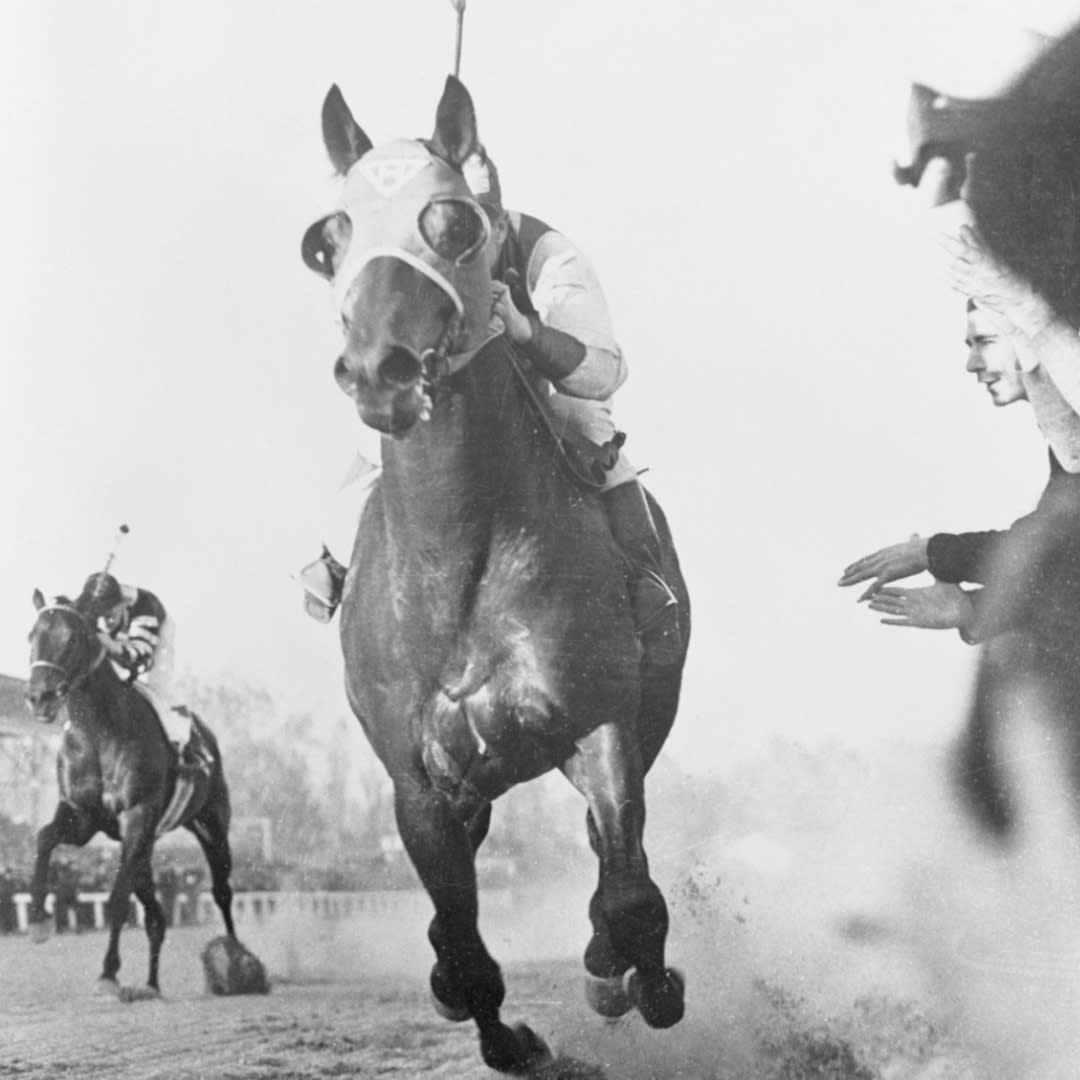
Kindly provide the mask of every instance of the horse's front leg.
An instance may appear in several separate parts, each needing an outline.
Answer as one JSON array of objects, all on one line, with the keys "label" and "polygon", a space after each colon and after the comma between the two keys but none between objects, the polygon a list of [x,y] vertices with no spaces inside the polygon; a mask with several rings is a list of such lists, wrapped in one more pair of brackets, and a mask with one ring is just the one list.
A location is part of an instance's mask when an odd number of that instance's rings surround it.
[{"label": "horse's front leg", "polygon": [[589,987],[589,1004],[605,1015],[616,1016],[635,1005],[650,1027],[672,1027],[684,1014],[683,976],[664,966],[668,916],[665,900],[650,876],[643,841],[645,819],[644,778],[640,754],[626,731],[616,723],[607,723],[578,742],[578,751],[561,768],[588,801],[590,841],[599,858],[599,882],[588,909],[594,932],[585,953],[585,970],[597,981]]},{"label": "horse's front leg", "polygon": [[[132,894],[136,888],[145,897],[148,879],[152,890],[152,878],[150,866],[154,837],[154,827],[158,816],[144,803],[122,812],[119,816],[121,839],[120,863],[106,908],[109,927],[109,941],[99,986],[109,992],[120,993],[116,977],[121,965],[119,949],[119,939],[129,913]],[[147,931],[151,938],[151,973],[156,973],[156,955],[164,935],[164,915],[155,899],[155,906],[160,917],[156,951],[154,944],[151,913],[147,910]]]},{"label": "horse's front leg", "polygon": [[29,920],[32,940],[38,943],[45,941],[49,936],[49,920],[45,909],[49,864],[52,853],[59,844],[69,844],[82,847],[99,829],[92,815],[62,800],[55,810],[53,820],[38,831],[35,862],[31,884],[31,900],[29,912]]},{"label": "horse's front leg", "polygon": [[436,909],[429,927],[429,938],[437,958],[431,974],[431,988],[438,1010],[447,1018],[460,1021],[472,1018],[478,1026],[483,1058],[489,1067],[506,1072],[524,1071],[548,1054],[546,1046],[530,1029],[521,1024],[511,1030],[499,1017],[505,989],[500,969],[485,947],[478,930],[478,899],[474,860],[476,842],[486,830],[487,817],[481,812],[470,829],[454,812],[447,798],[424,779],[412,775],[395,781],[395,814],[403,843]]},{"label": "horse's front leg", "polygon": [[165,937],[167,924],[164,910],[157,897],[152,871],[151,852],[148,852],[145,858],[140,860],[134,868],[132,878],[132,885],[134,893],[143,906],[145,917],[145,926],[149,947],[149,966],[147,987],[153,997],[160,993],[159,980],[159,963],[161,950]]}]

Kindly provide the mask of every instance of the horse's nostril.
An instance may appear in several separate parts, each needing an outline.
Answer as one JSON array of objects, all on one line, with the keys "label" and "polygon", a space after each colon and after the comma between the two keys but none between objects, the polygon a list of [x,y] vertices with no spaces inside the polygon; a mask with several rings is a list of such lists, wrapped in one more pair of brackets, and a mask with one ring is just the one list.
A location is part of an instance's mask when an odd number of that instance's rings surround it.
[{"label": "horse's nostril", "polygon": [[27,703],[33,708],[37,708],[48,704],[57,696],[57,692],[52,689],[32,689],[27,691],[26,696]]},{"label": "horse's nostril", "polygon": [[408,387],[418,380],[422,372],[420,361],[409,351],[400,347],[393,347],[379,364],[379,376],[381,381],[399,387]]}]

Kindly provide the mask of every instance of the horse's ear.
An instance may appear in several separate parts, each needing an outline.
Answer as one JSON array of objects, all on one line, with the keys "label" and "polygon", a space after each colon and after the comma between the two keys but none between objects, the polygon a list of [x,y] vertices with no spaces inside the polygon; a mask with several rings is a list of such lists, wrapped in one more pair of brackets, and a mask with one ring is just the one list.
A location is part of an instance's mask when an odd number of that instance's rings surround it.
[{"label": "horse's ear", "polygon": [[40,589],[35,588],[32,599],[36,610],[39,610],[45,606],[45,602],[44,597]]},{"label": "horse's ear", "polygon": [[435,131],[432,140],[432,146],[437,154],[459,170],[467,159],[479,146],[475,111],[471,97],[463,84],[454,75],[449,75],[437,110]]},{"label": "horse's ear", "polygon": [[327,94],[322,107],[322,130],[324,142],[332,164],[339,175],[346,175],[351,167],[372,147],[371,141],[356,122],[338,86],[334,83]]}]

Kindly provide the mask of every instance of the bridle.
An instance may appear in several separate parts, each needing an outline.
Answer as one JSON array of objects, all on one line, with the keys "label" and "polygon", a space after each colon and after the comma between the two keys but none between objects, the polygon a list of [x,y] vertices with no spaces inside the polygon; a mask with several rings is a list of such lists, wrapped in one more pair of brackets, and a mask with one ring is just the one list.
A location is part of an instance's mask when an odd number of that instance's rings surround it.
[{"label": "bridle", "polygon": [[[308,266],[329,279],[336,315],[344,311],[349,292],[363,269],[376,259],[392,258],[435,285],[453,304],[439,338],[420,354],[420,391],[426,403],[422,418],[428,418],[441,382],[467,365],[482,343],[465,345],[479,336],[476,316],[477,290],[463,283],[472,264],[483,258],[493,229],[487,213],[462,182],[459,170],[422,141],[402,140],[359,158],[346,175],[343,195],[337,214],[351,223],[346,247],[340,253],[340,262],[317,243],[325,219],[310,228],[302,246]],[[398,191],[421,173],[429,177],[430,187],[406,196],[396,211],[393,207]],[[457,226],[447,226],[446,213],[458,213]]]}]

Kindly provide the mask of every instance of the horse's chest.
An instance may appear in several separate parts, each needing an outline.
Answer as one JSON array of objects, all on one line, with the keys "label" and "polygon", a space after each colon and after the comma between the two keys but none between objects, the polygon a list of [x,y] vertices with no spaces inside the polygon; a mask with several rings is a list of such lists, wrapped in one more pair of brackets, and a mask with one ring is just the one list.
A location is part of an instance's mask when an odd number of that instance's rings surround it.
[{"label": "horse's chest", "polygon": [[424,701],[421,717],[421,749],[427,773],[438,786],[466,800],[492,800],[514,784],[544,772],[557,757],[565,719],[541,643],[534,640],[528,629],[519,624],[501,643],[501,647],[465,651],[461,660],[448,666],[438,688]]}]

